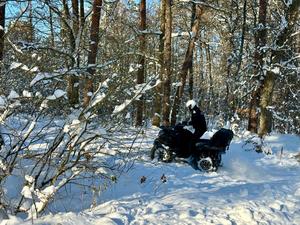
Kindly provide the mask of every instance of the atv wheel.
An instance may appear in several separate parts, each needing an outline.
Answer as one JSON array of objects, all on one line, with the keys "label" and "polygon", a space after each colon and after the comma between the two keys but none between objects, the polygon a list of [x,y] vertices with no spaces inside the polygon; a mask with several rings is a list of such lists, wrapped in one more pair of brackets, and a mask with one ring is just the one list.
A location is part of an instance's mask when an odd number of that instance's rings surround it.
[{"label": "atv wheel", "polygon": [[160,161],[167,162],[171,162],[173,158],[172,152],[167,149],[163,148],[160,148],[156,149],[156,151],[158,156],[158,160]]},{"label": "atv wheel", "polygon": [[198,162],[198,168],[201,170],[206,172],[213,171],[214,168],[213,165],[212,161],[210,157],[208,157],[206,158],[200,159]]}]

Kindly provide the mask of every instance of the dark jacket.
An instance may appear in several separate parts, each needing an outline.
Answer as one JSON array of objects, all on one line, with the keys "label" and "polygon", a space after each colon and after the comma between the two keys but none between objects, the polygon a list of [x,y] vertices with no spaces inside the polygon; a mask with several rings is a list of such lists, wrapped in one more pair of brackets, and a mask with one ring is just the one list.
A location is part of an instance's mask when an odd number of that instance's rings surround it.
[{"label": "dark jacket", "polygon": [[193,135],[196,141],[198,139],[207,131],[207,127],[205,118],[203,114],[199,108],[200,107],[195,106],[194,108],[190,110],[192,115],[190,125],[192,125],[195,130],[194,135]]}]

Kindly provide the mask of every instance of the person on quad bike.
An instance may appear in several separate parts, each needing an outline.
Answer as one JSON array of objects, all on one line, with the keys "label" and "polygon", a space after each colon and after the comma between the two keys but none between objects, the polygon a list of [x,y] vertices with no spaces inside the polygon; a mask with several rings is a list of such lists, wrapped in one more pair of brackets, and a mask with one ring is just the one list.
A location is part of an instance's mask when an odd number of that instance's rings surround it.
[{"label": "person on quad bike", "polygon": [[163,161],[172,161],[172,153],[175,153],[176,157],[183,158],[188,158],[193,155],[193,151],[195,144],[199,139],[207,130],[205,118],[203,114],[198,106],[194,100],[189,100],[186,104],[186,106],[189,110],[191,114],[191,120],[188,122],[183,122],[178,124],[173,127],[161,127],[162,130],[160,131],[157,139],[155,139],[153,148],[152,148],[150,156],[152,160],[155,156],[156,149],[164,149],[163,145],[164,146],[168,146],[169,150],[163,151],[164,156],[159,156],[163,158]]},{"label": "person on quad bike", "polygon": [[154,141],[150,153],[150,158],[154,159],[156,156],[159,161],[166,162],[171,162],[178,159],[180,161],[186,162],[196,170],[207,171],[216,171],[221,166],[222,156],[228,149],[231,141],[234,135],[232,131],[228,129],[222,128],[215,133],[210,139],[199,139],[207,130],[206,119],[194,100],[189,100],[186,104],[186,106],[189,110],[191,114],[191,120],[188,122],[184,122],[180,123],[175,126],[165,127],[161,127],[158,136]]},{"label": "person on quad bike", "polygon": [[174,128],[178,135],[176,140],[174,140],[178,143],[173,143],[176,147],[175,151],[177,156],[180,157],[184,158],[188,157],[192,154],[192,150],[194,145],[199,138],[207,131],[207,127],[205,118],[202,112],[194,100],[189,100],[186,104],[186,106],[189,110],[191,114],[191,119],[189,122],[185,122],[177,124]]}]

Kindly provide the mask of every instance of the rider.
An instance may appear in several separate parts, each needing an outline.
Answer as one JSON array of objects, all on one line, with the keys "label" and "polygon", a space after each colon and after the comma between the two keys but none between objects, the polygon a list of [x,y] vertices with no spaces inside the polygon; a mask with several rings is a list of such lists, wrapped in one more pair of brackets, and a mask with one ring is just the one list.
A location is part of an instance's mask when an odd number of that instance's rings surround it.
[{"label": "rider", "polygon": [[176,139],[178,148],[176,152],[177,156],[185,158],[192,154],[192,149],[197,140],[207,131],[207,128],[205,118],[202,112],[194,100],[190,100],[186,103],[186,107],[188,108],[191,113],[191,119],[192,120],[187,123],[180,124],[176,125],[174,129],[178,132],[179,136],[177,140]]},{"label": "rider", "polygon": [[191,118],[190,125],[192,125],[195,130],[195,131],[193,134],[193,138],[194,140],[198,140],[207,130],[207,126],[206,123],[205,118],[202,112],[194,100],[190,100],[186,103],[186,107],[190,110],[191,114]]}]

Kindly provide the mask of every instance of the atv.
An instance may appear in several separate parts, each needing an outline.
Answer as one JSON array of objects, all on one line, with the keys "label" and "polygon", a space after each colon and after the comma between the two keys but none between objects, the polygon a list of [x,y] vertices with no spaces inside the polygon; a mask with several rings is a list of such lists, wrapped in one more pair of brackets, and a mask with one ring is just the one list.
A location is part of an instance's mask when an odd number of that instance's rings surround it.
[{"label": "atv", "polygon": [[180,134],[175,129],[168,127],[161,127],[161,131],[159,132],[158,136],[154,141],[151,151],[150,155],[151,159],[157,158],[160,161],[166,162],[181,161],[186,162],[191,165],[194,169],[203,171],[208,172],[213,171],[217,171],[221,165],[222,161],[222,154],[225,154],[229,147],[231,141],[234,135],[232,131],[228,129],[222,128],[215,133],[210,139],[199,139],[193,143],[189,149],[182,149],[178,148],[178,144],[176,144],[180,138]]}]

